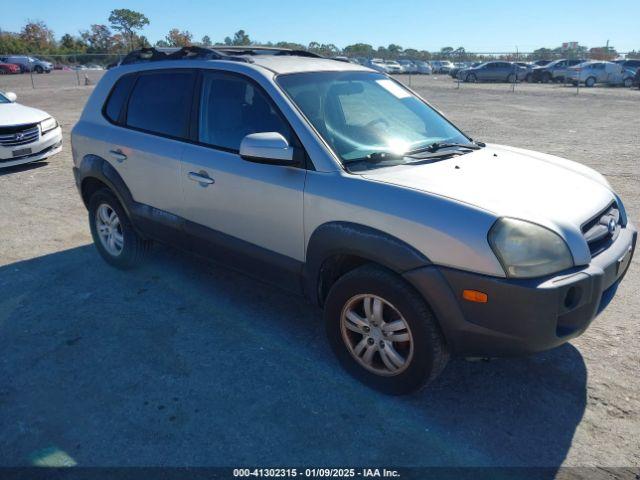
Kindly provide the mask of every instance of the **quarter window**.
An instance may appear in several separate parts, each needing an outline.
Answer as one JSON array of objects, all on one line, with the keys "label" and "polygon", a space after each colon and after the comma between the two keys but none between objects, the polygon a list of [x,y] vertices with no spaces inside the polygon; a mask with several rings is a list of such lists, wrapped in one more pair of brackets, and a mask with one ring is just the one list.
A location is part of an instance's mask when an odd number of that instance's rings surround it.
[{"label": "quarter window", "polygon": [[135,79],[135,75],[128,75],[119,79],[111,92],[106,104],[104,112],[107,118],[114,123],[118,123],[122,108],[127,98],[132,85],[133,85]]},{"label": "quarter window", "polygon": [[158,134],[179,138],[188,138],[189,120],[194,75],[191,71],[174,72],[164,72],[144,73],[139,76],[130,97],[127,113],[127,126]]},{"label": "quarter window", "polygon": [[290,128],[276,111],[266,96],[258,87],[241,77],[217,72],[204,72],[200,102],[199,131],[199,141],[205,144],[233,151],[238,151],[242,140],[247,134],[262,132],[279,132],[290,142]]}]

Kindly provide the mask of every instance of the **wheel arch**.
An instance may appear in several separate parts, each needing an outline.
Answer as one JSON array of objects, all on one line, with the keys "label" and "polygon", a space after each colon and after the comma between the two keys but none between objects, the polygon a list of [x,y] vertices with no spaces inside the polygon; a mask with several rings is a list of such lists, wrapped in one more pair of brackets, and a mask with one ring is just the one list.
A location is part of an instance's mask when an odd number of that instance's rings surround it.
[{"label": "wheel arch", "polygon": [[365,263],[374,263],[400,274],[432,263],[427,257],[405,242],[380,230],[356,223],[336,221],[323,224],[316,228],[310,237],[307,245],[306,258],[303,275],[303,286],[305,294],[311,301],[322,306],[331,287],[342,275]]},{"label": "wheel arch", "polygon": [[112,191],[122,206],[128,216],[131,217],[131,207],[133,203],[133,199],[130,191],[121,176],[112,165],[100,156],[90,154],[84,157],[77,168],[78,174],[78,183],[81,196],[86,207],[88,207],[89,201],[92,194],[99,189],[105,187]]}]

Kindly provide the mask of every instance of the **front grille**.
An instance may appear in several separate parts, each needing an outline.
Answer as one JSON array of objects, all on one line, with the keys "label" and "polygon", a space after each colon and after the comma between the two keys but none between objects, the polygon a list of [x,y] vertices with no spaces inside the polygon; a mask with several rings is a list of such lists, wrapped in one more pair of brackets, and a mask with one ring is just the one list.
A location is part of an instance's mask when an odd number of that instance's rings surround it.
[{"label": "front grille", "polygon": [[0,127],[0,145],[7,147],[10,147],[24,145],[34,142],[39,138],[39,128],[37,123],[33,124]]},{"label": "front grille", "polygon": [[621,230],[621,219],[619,210],[615,201],[606,208],[606,209],[584,224],[581,229],[590,250],[592,258],[608,248],[616,239]]}]

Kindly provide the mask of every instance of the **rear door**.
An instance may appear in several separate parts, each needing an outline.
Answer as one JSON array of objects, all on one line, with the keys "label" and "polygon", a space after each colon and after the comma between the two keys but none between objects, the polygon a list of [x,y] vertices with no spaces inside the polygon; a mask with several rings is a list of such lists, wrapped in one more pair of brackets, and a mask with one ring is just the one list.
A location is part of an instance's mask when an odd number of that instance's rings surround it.
[{"label": "rear door", "polygon": [[121,115],[122,126],[114,130],[111,136],[109,152],[110,160],[125,181],[135,201],[165,211],[178,214],[182,206],[182,192],[180,182],[180,161],[189,133],[190,109],[196,73],[194,70],[176,69],[147,71],[137,74],[125,108]]},{"label": "rear door", "polygon": [[[231,256],[223,260],[242,262],[253,259],[256,267],[260,268],[262,260],[271,259],[275,266],[290,270],[300,265],[304,258],[303,196],[306,173],[305,168],[256,163],[242,159],[239,155],[240,143],[246,134],[262,132],[279,132],[291,143],[295,143],[292,131],[264,90],[245,76],[229,72],[206,70],[201,73],[201,84],[195,103],[193,143],[185,147],[180,176],[184,197],[183,217],[190,221],[185,228],[196,238],[205,237],[219,243],[219,253]],[[233,250],[244,252],[242,258],[233,256]],[[251,266],[240,265],[240,268],[252,270]]]}]

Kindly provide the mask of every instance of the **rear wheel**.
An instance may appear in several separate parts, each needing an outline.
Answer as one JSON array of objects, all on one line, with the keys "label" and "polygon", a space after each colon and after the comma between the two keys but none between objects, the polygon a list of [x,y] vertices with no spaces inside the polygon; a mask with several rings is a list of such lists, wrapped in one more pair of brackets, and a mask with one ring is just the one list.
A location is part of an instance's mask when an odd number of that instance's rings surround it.
[{"label": "rear wheel", "polygon": [[34,67],[34,71],[39,74],[42,74],[44,71],[43,67],[39,65],[37,65]]},{"label": "rear wheel", "polygon": [[432,380],[442,371],[449,357],[444,340],[432,312],[414,289],[394,273],[374,265],[365,265],[346,274],[333,285],[327,297],[324,314],[327,333],[331,346],[345,369],[352,375],[371,387],[389,394],[402,394],[417,390]]},{"label": "rear wheel", "polygon": [[625,78],[623,82],[623,86],[627,88],[631,87],[633,84],[633,79],[631,78]]},{"label": "rear wheel", "polygon": [[124,210],[113,193],[107,189],[102,189],[93,194],[89,202],[89,219],[91,232],[96,248],[106,262],[117,268],[126,269],[134,267],[141,264],[151,247],[151,242],[139,236],[134,229]]},{"label": "rear wheel", "polygon": [[507,79],[507,83],[515,83],[516,79],[516,75],[512,73],[508,75]]},{"label": "rear wheel", "polygon": [[528,83],[531,83],[532,81],[532,75],[531,73],[527,73],[525,77],[525,81]]}]

